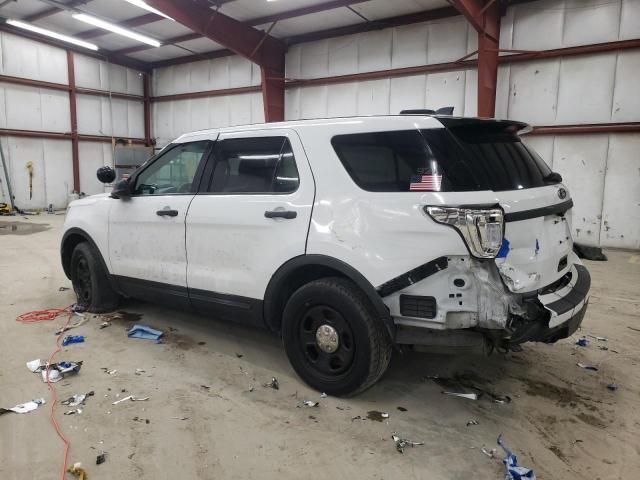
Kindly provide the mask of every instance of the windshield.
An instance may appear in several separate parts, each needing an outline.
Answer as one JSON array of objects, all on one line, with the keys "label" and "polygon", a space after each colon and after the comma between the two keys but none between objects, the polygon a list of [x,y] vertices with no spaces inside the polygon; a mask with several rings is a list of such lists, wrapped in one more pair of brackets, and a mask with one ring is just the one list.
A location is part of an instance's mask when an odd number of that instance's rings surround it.
[{"label": "windshield", "polygon": [[335,136],[331,142],[342,163],[356,184],[365,190],[394,192],[405,191],[474,191],[483,190],[504,191],[539,187],[555,183],[549,176],[552,172],[534,150],[524,144],[517,134],[480,125],[451,128],[360,133]]}]

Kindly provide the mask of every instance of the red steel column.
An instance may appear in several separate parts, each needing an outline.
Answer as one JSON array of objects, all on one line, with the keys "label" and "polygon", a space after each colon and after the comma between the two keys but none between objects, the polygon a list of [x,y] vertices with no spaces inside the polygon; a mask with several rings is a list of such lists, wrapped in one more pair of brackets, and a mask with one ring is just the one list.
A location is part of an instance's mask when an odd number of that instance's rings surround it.
[{"label": "red steel column", "polygon": [[69,86],[69,98],[71,131],[72,153],[72,159],[73,179],[74,191],[80,193],[79,160],[79,143],[77,118],[76,95],[75,73],[73,52],[67,49],[68,84]]},{"label": "red steel column", "polygon": [[500,24],[501,17],[500,13],[499,2],[496,1],[484,11],[483,31],[478,32],[478,65],[477,78],[478,82],[477,86],[478,96],[477,115],[480,117],[495,117],[495,111],[499,48]]},{"label": "red steel column", "polygon": [[273,122],[284,121],[285,70],[284,67],[284,54],[282,57],[282,65],[281,69],[277,70],[261,67],[262,95],[263,101],[265,122]]},{"label": "red steel column", "polygon": [[145,146],[152,146],[151,127],[151,96],[150,92],[151,88],[150,83],[150,73],[144,73],[143,76],[144,118],[144,130]]}]

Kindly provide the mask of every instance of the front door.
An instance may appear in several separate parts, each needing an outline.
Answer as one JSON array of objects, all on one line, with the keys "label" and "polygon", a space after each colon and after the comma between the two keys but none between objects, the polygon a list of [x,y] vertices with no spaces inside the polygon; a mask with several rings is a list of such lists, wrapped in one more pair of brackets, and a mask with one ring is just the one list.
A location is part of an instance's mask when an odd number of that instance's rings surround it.
[{"label": "front door", "polygon": [[114,200],[109,217],[109,254],[112,271],[121,289],[128,295],[153,301],[169,299],[181,305],[188,305],[186,277],[185,220],[188,208],[197,190],[205,161],[214,142],[207,140],[175,144],[132,177],[132,194],[130,198]]},{"label": "front door", "polygon": [[186,221],[187,279],[191,301],[194,307],[214,313],[218,317],[254,323],[262,322],[261,303],[268,283],[275,271],[289,259],[304,254],[315,191],[314,180],[300,140],[295,132],[287,129],[269,129],[269,130],[220,134],[214,149],[213,170],[209,184],[193,199]]}]

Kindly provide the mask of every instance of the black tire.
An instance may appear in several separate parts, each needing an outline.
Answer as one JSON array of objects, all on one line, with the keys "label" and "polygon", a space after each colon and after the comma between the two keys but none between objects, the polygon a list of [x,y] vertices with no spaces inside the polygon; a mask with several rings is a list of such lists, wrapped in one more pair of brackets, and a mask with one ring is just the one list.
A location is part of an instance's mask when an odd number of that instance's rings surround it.
[{"label": "black tire", "polygon": [[109,312],[115,310],[119,303],[119,296],[113,289],[110,283],[108,273],[105,269],[96,251],[86,242],[82,242],[77,245],[72,252],[70,268],[72,284],[77,298],[77,304],[83,306],[88,311],[94,313],[100,313]]},{"label": "black tire", "polygon": [[[365,294],[347,279],[330,277],[313,281],[299,288],[288,300],[283,314],[282,335],[287,355],[295,371],[309,385],[319,391],[336,396],[350,396],[364,391],[382,377],[391,361],[392,343],[386,328]],[[317,336],[325,324],[332,328],[324,331],[328,336],[322,348]]]}]

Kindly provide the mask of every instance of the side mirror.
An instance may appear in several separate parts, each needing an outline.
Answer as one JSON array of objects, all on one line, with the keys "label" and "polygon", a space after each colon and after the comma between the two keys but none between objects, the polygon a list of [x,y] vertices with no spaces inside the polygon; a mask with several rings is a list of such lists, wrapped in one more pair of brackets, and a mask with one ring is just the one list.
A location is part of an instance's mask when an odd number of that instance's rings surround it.
[{"label": "side mirror", "polygon": [[112,183],[116,177],[116,173],[114,169],[109,166],[104,166],[97,169],[96,173],[98,180],[102,183]]},{"label": "side mirror", "polygon": [[128,179],[123,179],[117,183],[111,193],[111,197],[117,199],[130,197],[132,192],[131,191],[130,184]]}]

